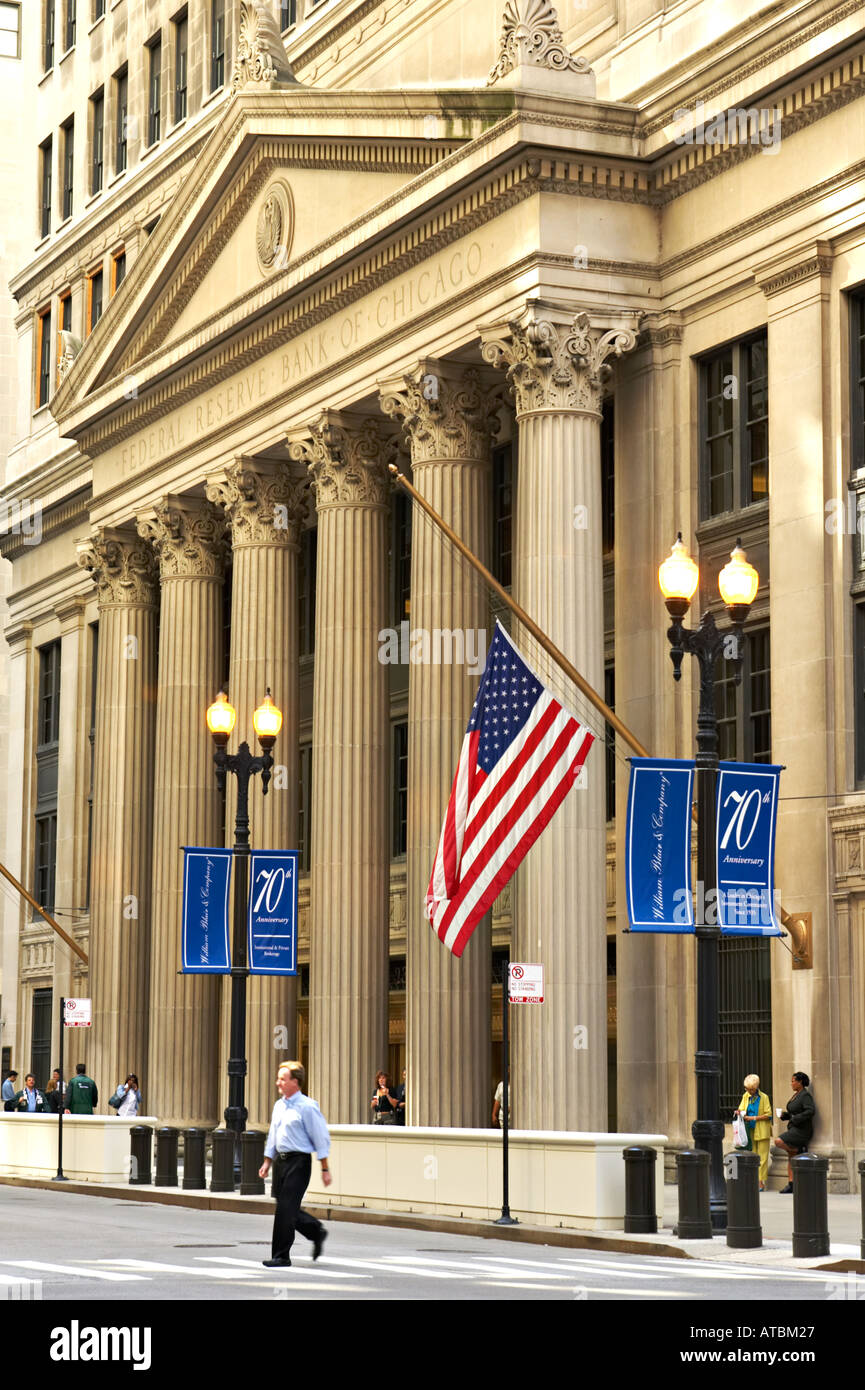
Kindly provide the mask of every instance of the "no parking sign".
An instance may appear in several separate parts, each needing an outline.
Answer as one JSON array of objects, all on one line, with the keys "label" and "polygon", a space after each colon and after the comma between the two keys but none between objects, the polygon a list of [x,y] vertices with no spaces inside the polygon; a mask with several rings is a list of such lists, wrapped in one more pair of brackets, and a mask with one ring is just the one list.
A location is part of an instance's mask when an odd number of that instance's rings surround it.
[{"label": "no parking sign", "polygon": [[509,969],[509,999],[511,1003],[544,1003],[544,966],[539,963],[512,963]]}]

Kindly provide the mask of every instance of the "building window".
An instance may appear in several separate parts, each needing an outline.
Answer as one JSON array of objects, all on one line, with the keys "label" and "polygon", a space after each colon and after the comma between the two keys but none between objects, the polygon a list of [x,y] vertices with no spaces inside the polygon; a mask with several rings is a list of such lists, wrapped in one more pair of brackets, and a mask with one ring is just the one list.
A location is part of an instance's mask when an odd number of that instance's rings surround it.
[{"label": "building window", "polygon": [[614,488],[615,416],[613,398],[607,398],[602,405],[601,440],[602,531],[602,548],[604,556],[613,554],[615,537],[614,514],[615,495]]},{"label": "building window", "polygon": [[36,816],[34,895],[38,903],[49,912],[53,912],[54,906],[56,862],[56,848],[57,816],[55,812]]},{"label": "building window", "polygon": [[105,15],[106,0],[94,0],[94,4],[93,19],[94,23]]},{"label": "building window", "polygon": [[411,556],[413,513],[412,499],[400,489],[394,496],[392,558],[393,601],[394,621],[398,624],[410,617],[411,601]]},{"label": "building window", "polygon": [[46,72],[52,68],[54,63],[55,31],[55,0],[45,0],[44,50],[44,68]]},{"label": "building window", "polygon": [[295,24],[297,20],[297,0],[282,0],[280,8],[280,18],[281,28],[283,31]]},{"label": "building window", "polygon": [[51,229],[53,141],[50,137],[40,147],[41,168],[40,173],[41,195],[40,222],[40,233],[42,238],[49,236]]},{"label": "building window", "polygon": [[404,722],[393,726],[393,832],[392,853],[393,857],[405,856],[407,849],[408,756],[408,724]]},{"label": "building window", "polygon": [[513,445],[509,442],[494,449],[492,455],[493,511],[493,575],[503,587],[509,588],[512,583],[513,476]]},{"label": "building window", "polygon": [[735,667],[726,657],[720,661],[715,686],[715,707],[719,728],[719,755],[723,760],[753,762],[771,762],[771,713],[770,680],[771,672],[770,631],[767,626],[746,631],[741,684],[735,684]]},{"label": "building window", "polygon": [[37,751],[59,743],[60,717],[60,675],[61,643],[55,642],[40,649],[39,704],[37,743]]},{"label": "building window", "polygon": [[58,764],[58,753],[60,722],[60,642],[55,642],[39,650],[39,674],[36,759],[37,763],[34,862],[34,896],[45,909],[53,912],[56,860]]},{"label": "building window", "polygon": [[126,270],[126,256],[125,249],[122,248],[113,254],[112,259],[111,282],[111,291],[112,297],[125,278]]},{"label": "building window", "polygon": [[47,405],[50,396],[52,355],[51,310],[50,306],[38,313],[37,324],[37,345],[38,377],[36,397],[36,405],[37,409]]},{"label": "building window", "polygon": [[57,340],[57,360],[58,366],[62,355],[62,342],[61,331],[71,332],[72,308],[71,291],[66,291],[59,298],[59,328]]},{"label": "building window", "polygon": [[188,58],[188,21],[185,15],[175,22],[175,86],[174,119],[176,124],[185,119],[187,114]]},{"label": "building window", "polygon": [[88,277],[88,291],[87,334],[90,334],[102,315],[103,305],[103,271],[101,267],[91,273]]},{"label": "building window", "polygon": [[64,221],[71,217],[73,212],[74,156],[74,123],[71,118],[62,128],[63,134],[63,199],[62,216]]},{"label": "building window", "polygon": [[44,1090],[50,1074],[50,1063],[53,1044],[52,1027],[53,992],[50,987],[33,990],[31,1018],[31,1068],[38,1089]]},{"label": "building window", "polygon": [[102,190],[104,174],[104,94],[101,92],[91,98],[92,120],[92,137],[91,184],[90,191],[93,196]]},{"label": "building window", "polygon": [[316,579],[317,557],[317,528],[312,528],[302,532],[299,562],[298,584],[299,604],[299,651],[301,656],[310,656],[314,653],[315,639]]},{"label": "building window", "polygon": [[225,0],[212,0],[211,7],[211,80],[210,88],[213,92],[223,85],[224,81],[225,57]]},{"label": "building window", "polygon": [[127,112],[128,106],[128,73],[124,71],[115,78],[115,173],[119,173],[127,169],[128,146],[127,142],[128,128]]},{"label": "building window", "polygon": [[90,725],[88,737],[90,774],[89,778],[88,811],[88,829],[87,874],[85,908],[89,910],[91,898],[93,819],[93,803],[95,768],[96,714],[98,659],[98,642],[99,632],[98,623],[90,625],[91,637],[90,705]]},{"label": "building window", "polygon": [[721,1079],[721,1109],[728,1112],[738,1107],[743,1092],[742,1077],[754,1072],[766,1080],[772,1077],[771,1016],[771,963],[769,938],[723,937],[719,945],[719,1029],[722,1072]]},{"label": "building window", "polygon": [[76,0],[66,0],[65,44],[65,50],[67,52],[75,46],[76,38]]},{"label": "building window", "polygon": [[[606,818],[608,822],[615,820],[616,812],[615,798],[616,794],[616,732],[609,724],[605,724],[606,784]],[[615,668],[610,664],[605,667],[604,700],[610,709],[615,713]]]},{"label": "building window", "polygon": [[768,370],[767,337],[764,333],[752,339],[733,344],[703,360],[700,365],[700,451],[701,469],[700,490],[701,514],[704,519],[736,511],[768,497]]},{"label": "building window", "polygon": [[20,57],[20,4],[0,3],[0,57],[7,57],[16,59]]},{"label": "building window", "polygon": [[300,746],[299,755],[298,822],[298,856],[299,872],[309,872],[311,863],[311,802],[312,780],[312,747],[308,744]]},{"label": "building window", "polygon": [[150,45],[149,54],[149,95],[148,118],[148,146],[155,144],[160,138],[161,90],[162,48],[161,39],[157,39]]}]

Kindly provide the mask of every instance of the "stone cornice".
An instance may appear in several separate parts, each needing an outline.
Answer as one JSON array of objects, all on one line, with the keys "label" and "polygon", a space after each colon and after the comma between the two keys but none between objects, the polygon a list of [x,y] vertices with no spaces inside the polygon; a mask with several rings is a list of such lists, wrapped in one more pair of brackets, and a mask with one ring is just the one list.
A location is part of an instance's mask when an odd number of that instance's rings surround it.
[{"label": "stone cornice", "polygon": [[[88,519],[92,493],[90,486],[58,504],[50,506],[41,517],[40,542],[78,525]],[[10,561],[14,561],[33,548],[34,539],[22,533],[6,532],[0,539],[0,556]]]},{"label": "stone cornice", "polygon": [[762,292],[768,297],[787,290],[800,283],[818,277],[828,277],[831,273],[834,258],[831,246],[827,242],[817,241],[803,255],[801,250],[785,258],[777,258],[754,268],[754,277]]}]

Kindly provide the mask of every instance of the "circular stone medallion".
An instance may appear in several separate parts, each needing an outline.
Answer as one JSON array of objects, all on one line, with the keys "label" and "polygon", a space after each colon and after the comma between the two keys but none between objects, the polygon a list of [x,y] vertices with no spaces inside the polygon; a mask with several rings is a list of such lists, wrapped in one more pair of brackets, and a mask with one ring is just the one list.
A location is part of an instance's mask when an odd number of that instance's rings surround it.
[{"label": "circular stone medallion", "polygon": [[288,263],[294,232],[294,209],[291,191],[288,185],[281,181],[275,181],[267,188],[259,210],[256,234],[257,251],[260,268],[265,273],[284,269]]}]

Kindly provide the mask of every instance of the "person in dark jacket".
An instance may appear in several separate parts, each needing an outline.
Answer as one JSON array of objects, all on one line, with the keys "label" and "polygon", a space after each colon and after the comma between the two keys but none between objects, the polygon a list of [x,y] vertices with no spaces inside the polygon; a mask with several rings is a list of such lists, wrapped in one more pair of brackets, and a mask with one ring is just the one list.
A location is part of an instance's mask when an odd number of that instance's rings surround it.
[{"label": "person in dark jacket", "polygon": [[25,1078],[25,1088],[17,1093],[13,1098],[14,1103],[13,1107],[16,1112],[46,1113],[50,1110],[44,1095],[36,1086],[35,1077],[29,1073]]},{"label": "person in dark jacket", "polygon": [[95,1082],[85,1074],[85,1063],[78,1063],[76,1067],[76,1076],[68,1085],[66,1093],[66,1113],[85,1115],[92,1115],[98,1102],[98,1092]]},{"label": "person in dark jacket", "polygon": [[776,1142],[777,1148],[788,1155],[788,1185],[780,1191],[786,1194],[792,1193],[793,1189],[792,1157],[804,1151],[807,1147],[812,1136],[815,1105],[813,1097],[808,1089],[811,1081],[805,1072],[795,1072],[791,1081],[794,1094],[788,1102],[787,1108],[780,1112],[780,1119],[788,1121],[788,1129]]}]

